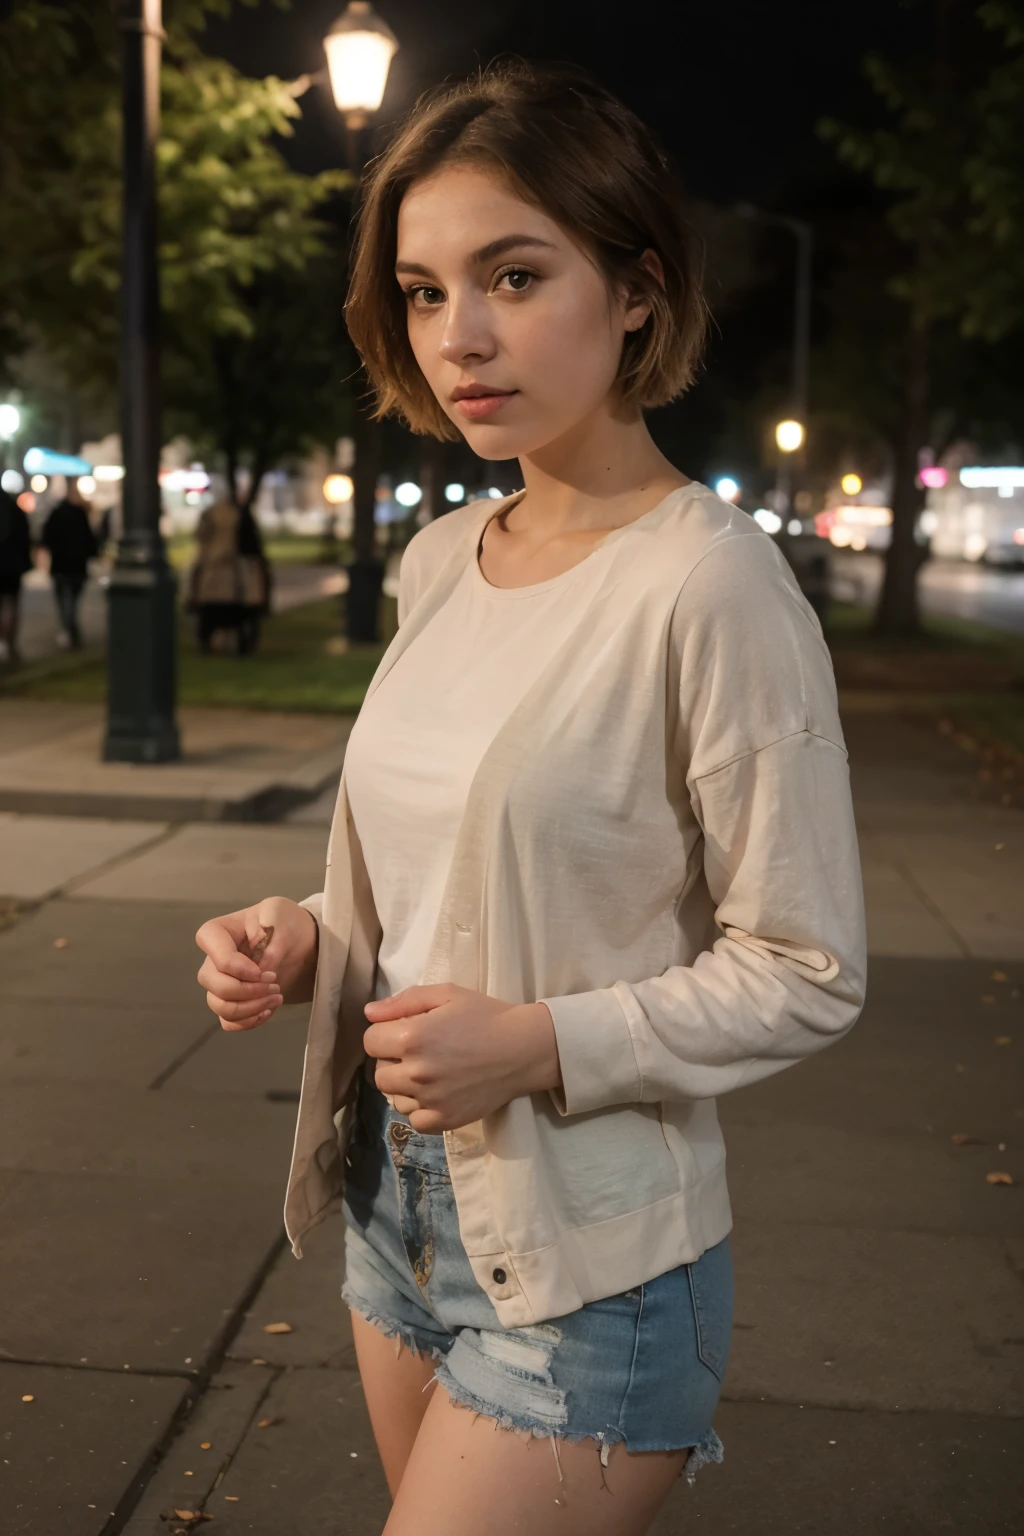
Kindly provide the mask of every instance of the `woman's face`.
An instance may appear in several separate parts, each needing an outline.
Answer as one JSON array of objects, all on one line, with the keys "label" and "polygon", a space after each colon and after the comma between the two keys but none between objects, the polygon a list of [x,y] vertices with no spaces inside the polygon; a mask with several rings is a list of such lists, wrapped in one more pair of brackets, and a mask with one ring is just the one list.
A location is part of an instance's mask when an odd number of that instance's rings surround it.
[{"label": "woman's face", "polygon": [[[398,217],[396,275],[406,297],[408,335],[417,362],[440,405],[479,456],[490,461],[534,454],[609,408],[609,395],[618,369],[625,332],[642,325],[650,305],[611,297],[602,274],[557,223],[478,168],[450,167],[408,189]],[[460,404],[454,396],[461,387],[482,385],[506,393]]]}]

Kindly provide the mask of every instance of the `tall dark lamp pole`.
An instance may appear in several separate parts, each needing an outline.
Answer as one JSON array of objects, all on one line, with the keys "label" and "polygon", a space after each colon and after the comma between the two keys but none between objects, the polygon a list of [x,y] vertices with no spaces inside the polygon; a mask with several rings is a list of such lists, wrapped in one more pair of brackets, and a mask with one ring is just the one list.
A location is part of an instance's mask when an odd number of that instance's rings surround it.
[{"label": "tall dark lamp pole", "polygon": [[161,0],[120,0],[119,19],[123,44],[123,220],[121,408],[124,469],[122,531],[108,592],[108,719],[103,751],[104,760],[149,763],[171,761],[181,756],[175,712],[175,580],[166,560],[160,528],[159,464],[161,441],[159,362],[159,305],[155,169],[162,37]]},{"label": "tall dark lamp pole", "polygon": [[[762,210],[749,203],[740,203],[734,211],[741,216],[786,229],[795,237],[796,249],[791,393],[793,417],[779,426],[789,428],[797,424],[803,429],[799,436],[794,430],[777,437],[778,446],[784,455],[790,455],[802,447],[806,437],[809,388],[809,367],[813,248],[813,226],[806,220]],[[778,496],[782,504],[775,509],[785,519],[789,517],[792,486],[792,474],[788,457],[779,461]]]},{"label": "tall dark lamp pole", "polygon": [[[392,57],[399,46],[394,34],[366,0],[352,0],[324,41],[333,96],[346,124],[346,155],[348,167],[358,179],[367,159],[367,131],[371,115],[380,108]],[[347,637],[352,642],[376,643],[380,638],[379,615],[384,568],[376,543],[376,486],[380,463],[380,425],[371,419],[366,401],[367,381],[361,369],[355,381],[353,435],[355,446],[353,516],[353,559],[348,568]]]}]

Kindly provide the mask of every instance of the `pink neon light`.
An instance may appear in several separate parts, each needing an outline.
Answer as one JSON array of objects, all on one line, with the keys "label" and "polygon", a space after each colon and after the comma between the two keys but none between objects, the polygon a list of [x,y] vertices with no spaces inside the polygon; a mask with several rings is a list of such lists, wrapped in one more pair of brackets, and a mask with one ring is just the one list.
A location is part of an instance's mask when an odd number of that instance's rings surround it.
[{"label": "pink neon light", "polygon": [[924,467],[920,472],[920,479],[923,486],[930,489],[943,488],[948,482],[948,473],[946,469],[938,466]]}]

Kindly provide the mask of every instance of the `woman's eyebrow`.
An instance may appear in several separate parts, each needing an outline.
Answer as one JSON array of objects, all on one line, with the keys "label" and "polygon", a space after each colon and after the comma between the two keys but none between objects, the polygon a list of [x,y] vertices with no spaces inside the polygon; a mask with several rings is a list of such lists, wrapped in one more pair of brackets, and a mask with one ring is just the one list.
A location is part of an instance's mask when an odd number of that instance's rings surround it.
[{"label": "woman's eyebrow", "polygon": [[[510,234],[490,242],[473,253],[469,258],[468,265],[478,265],[517,247],[542,247],[548,249],[555,249],[554,244],[539,237],[526,234]],[[428,276],[434,276],[433,272],[423,264],[398,261],[395,267],[396,274],[414,274]]]}]

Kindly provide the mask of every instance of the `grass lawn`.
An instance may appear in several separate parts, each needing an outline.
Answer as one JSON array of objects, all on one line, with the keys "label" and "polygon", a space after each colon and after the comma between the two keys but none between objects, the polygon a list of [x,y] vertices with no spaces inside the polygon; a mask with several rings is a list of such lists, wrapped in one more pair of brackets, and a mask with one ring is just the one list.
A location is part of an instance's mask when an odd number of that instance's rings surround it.
[{"label": "grass lawn", "polygon": [[[272,565],[289,564],[319,564],[324,547],[324,540],[318,536],[303,536],[284,531],[271,535],[265,535],[263,540],[265,552]],[[195,557],[195,540],[191,535],[177,534],[168,539],[165,544],[168,561],[176,571],[183,572],[191,565]],[[349,558],[348,547],[344,542],[338,550],[338,564]]]},{"label": "grass lawn", "polygon": [[831,605],[826,632],[840,688],[873,688],[905,696],[908,708],[948,720],[955,729],[1024,758],[1024,637],[968,620],[927,617],[922,636],[904,640],[881,639],[871,631],[872,610],[835,602]]},{"label": "grass lawn", "polygon": [[[384,648],[398,627],[394,599],[383,599],[381,623],[386,644],[341,649],[344,623],[342,599],[326,599],[268,619],[256,656],[199,655],[186,622],[181,623],[179,651],[179,701],[181,705],[356,714]],[[106,665],[101,652],[73,655],[63,653],[0,676],[0,695],[101,703],[106,693]]]},{"label": "grass lawn", "polygon": [[[840,688],[869,689],[898,694],[910,711],[947,719],[952,728],[1024,759],[1024,638],[966,621],[928,619],[923,637],[901,642],[882,641],[870,632],[871,611],[845,604],[832,605],[827,632]],[[253,657],[197,654],[189,625],[182,621],[179,652],[179,698],[182,705],[356,714],[385,645],[343,648],[343,599],[327,599],[268,619],[258,653]],[[0,676],[0,696],[102,702],[106,685],[105,659],[99,652],[76,655],[63,653]],[[384,643],[390,640],[397,626],[395,601],[385,597],[382,608]],[[295,540],[306,554],[309,541]]]}]

